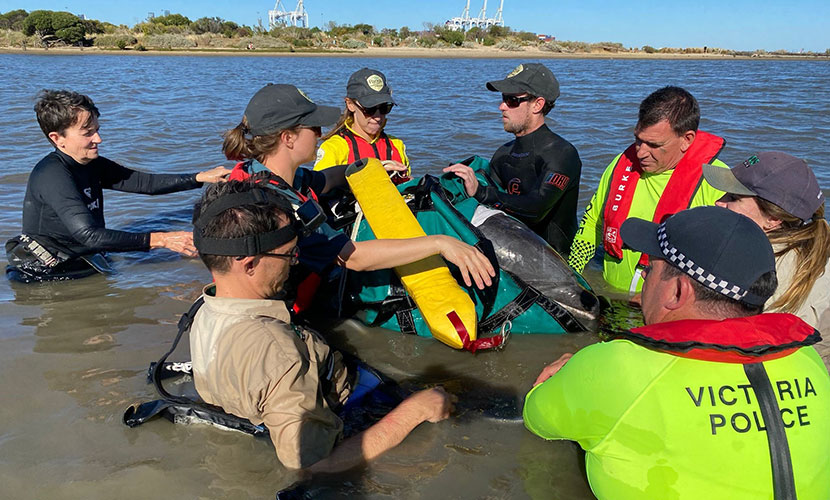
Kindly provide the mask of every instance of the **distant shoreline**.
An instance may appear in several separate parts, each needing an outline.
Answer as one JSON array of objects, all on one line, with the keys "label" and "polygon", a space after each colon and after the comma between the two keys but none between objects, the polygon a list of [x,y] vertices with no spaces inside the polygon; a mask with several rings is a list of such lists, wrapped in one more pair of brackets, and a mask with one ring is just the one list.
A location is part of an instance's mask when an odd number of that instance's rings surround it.
[{"label": "distant shoreline", "polygon": [[145,51],[108,49],[103,49],[96,47],[54,47],[49,49],[33,48],[1,47],[0,53],[7,54],[52,55],[120,55],[151,56],[224,56],[279,57],[340,57],[363,58],[401,58],[516,59],[631,59],[654,60],[751,60],[755,59],[774,60],[807,60],[830,61],[830,56],[822,54],[754,54],[750,56],[718,53],[658,53],[632,52],[551,52],[532,47],[527,47],[517,51],[507,51],[493,47],[457,48],[372,47],[352,50],[340,49],[258,49],[254,50],[214,48],[208,49],[149,49]]}]

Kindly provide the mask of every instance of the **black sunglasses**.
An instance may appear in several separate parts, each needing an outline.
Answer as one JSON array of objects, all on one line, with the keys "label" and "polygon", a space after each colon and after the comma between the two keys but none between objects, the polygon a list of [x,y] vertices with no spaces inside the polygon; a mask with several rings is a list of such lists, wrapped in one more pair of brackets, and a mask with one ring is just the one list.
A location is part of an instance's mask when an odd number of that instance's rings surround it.
[{"label": "black sunglasses", "polygon": [[394,105],[393,103],[383,103],[372,107],[366,108],[362,106],[358,103],[356,103],[357,106],[365,116],[373,116],[379,112],[382,116],[390,113]]},{"label": "black sunglasses", "polygon": [[289,259],[289,265],[295,265],[298,263],[299,259],[300,250],[298,245],[296,245],[290,249],[289,253],[266,253],[261,255],[272,257],[280,257]]},{"label": "black sunglasses", "polygon": [[502,94],[502,101],[506,104],[508,108],[515,108],[519,106],[523,102],[530,101],[536,99],[536,97],[531,95],[519,96],[507,94]]}]

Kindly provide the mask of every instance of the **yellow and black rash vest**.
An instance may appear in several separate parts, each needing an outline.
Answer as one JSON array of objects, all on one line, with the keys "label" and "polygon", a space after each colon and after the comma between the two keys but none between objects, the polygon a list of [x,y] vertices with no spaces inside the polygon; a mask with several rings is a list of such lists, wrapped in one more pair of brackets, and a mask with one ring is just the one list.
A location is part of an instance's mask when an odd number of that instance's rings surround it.
[{"label": "yellow and black rash vest", "polygon": [[621,334],[618,340],[592,345],[579,351],[559,372],[527,393],[523,412],[526,427],[541,438],[576,440],[586,452],[586,470],[591,488],[598,499],[746,499],[769,498],[830,499],[830,376],[812,345],[821,338],[816,330],[790,314],[764,314],[756,316],[723,320],[686,320],[647,326]]}]

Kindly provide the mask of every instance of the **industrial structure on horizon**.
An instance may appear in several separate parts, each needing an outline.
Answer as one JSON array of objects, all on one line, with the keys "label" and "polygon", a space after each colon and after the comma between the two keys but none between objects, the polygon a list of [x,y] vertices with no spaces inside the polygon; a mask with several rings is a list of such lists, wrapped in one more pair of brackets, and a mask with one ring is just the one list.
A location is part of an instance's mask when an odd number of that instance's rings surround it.
[{"label": "industrial structure on horizon", "polygon": [[309,17],[307,11],[304,9],[303,0],[298,0],[296,8],[292,11],[287,11],[282,4],[281,0],[277,0],[273,9],[268,11],[269,23],[269,30],[279,26],[290,26],[307,28],[309,23],[308,19]]},{"label": "industrial structure on horizon", "polygon": [[504,22],[502,16],[504,0],[500,0],[500,4],[495,16],[492,18],[487,18],[486,12],[487,8],[487,0],[484,0],[482,8],[477,17],[469,17],[470,0],[466,0],[466,4],[461,16],[452,18],[445,22],[445,26],[453,30],[461,30],[466,31],[474,27],[486,29],[493,25],[504,27]]}]

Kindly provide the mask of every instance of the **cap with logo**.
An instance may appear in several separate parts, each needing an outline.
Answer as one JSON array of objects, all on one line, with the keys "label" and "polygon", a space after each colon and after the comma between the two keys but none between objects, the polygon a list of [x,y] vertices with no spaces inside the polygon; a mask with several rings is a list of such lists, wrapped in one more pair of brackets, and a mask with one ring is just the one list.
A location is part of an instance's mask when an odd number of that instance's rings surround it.
[{"label": "cap with logo", "polygon": [[775,269],[774,253],[767,237],[758,225],[747,217],[722,207],[704,206],[678,212],[659,224],[636,218],[629,218],[621,226],[621,236],[628,247],[662,260],[679,269],[705,287],[738,301],[757,306],[763,305],[771,295],[760,296],[749,291],[761,276]]},{"label": "cap with logo", "polygon": [[328,106],[318,106],[303,92],[295,86],[287,84],[269,84],[257,91],[246,107],[245,114],[251,134],[255,136],[266,135],[299,125],[311,127],[320,127],[332,125],[339,119],[340,112],[339,108]]},{"label": "cap with logo", "polygon": [[537,63],[524,63],[516,67],[504,80],[490,81],[486,85],[489,90],[506,94],[522,94],[526,93],[535,96],[545,98],[549,103],[554,101],[560,96],[559,83],[551,71],[544,65]]},{"label": "cap with logo", "polygon": [[396,104],[392,97],[392,91],[388,85],[385,75],[379,71],[367,68],[362,68],[351,75],[347,84],[347,92],[346,97],[355,100],[364,108],[369,108],[386,103]]},{"label": "cap with logo", "polygon": [[750,157],[742,163],[730,169],[703,164],[703,173],[707,182],[717,189],[734,194],[748,196],[757,196],[778,206],[790,214],[801,219],[806,223],[811,221],[814,214],[823,203],[825,199],[814,173],[803,160],[782,152],[763,152]]}]

